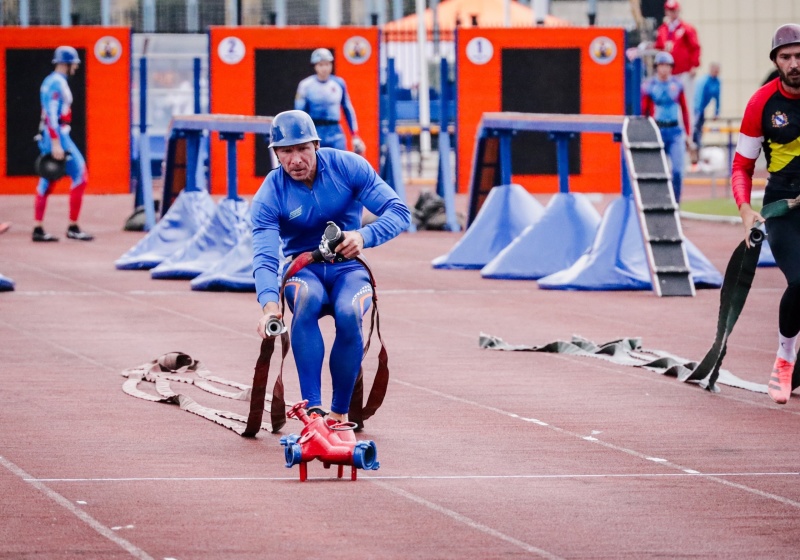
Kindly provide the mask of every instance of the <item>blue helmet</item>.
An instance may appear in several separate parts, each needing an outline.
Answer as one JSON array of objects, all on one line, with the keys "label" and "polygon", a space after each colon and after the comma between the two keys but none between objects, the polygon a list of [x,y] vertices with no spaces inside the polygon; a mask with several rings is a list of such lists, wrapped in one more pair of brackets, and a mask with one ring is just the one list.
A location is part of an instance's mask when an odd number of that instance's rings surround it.
[{"label": "blue helmet", "polygon": [[290,110],[282,112],[275,116],[272,123],[270,148],[286,146],[291,146],[320,140],[313,121],[309,115],[303,111],[299,110]]},{"label": "blue helmet", "polygon": [[316,64],[322,61],[333,62],[334,58],[330,50],[323,48],[316,48],[312,53],[310,60],[311,64]]},{"label": "blue helmet", "polygon": [[656,54],[654,62],[656,66],[662,64],[668,64],[674,66],[674,59],[672,55],[667,52],[661,51]]},{"label": "blue helmet", "polygon": [[56,64],[63,63],[67,64],[80,63],[81,61],[78,53],[76,49],[70,46],[60,46],[55,49],[52,64]]}]

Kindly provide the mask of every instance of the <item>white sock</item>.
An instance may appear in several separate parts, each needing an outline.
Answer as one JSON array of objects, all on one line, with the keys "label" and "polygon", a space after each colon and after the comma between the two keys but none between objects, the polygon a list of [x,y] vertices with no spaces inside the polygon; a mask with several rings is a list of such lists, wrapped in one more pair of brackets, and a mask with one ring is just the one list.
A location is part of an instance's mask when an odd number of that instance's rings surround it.
[{"label": "white sock", "polygon": [[791,363],[796,362],[797,356],[796,344],[800,333],[791,338],[785,337],[779,333],[779,348],[777,354],[777,356]]}]

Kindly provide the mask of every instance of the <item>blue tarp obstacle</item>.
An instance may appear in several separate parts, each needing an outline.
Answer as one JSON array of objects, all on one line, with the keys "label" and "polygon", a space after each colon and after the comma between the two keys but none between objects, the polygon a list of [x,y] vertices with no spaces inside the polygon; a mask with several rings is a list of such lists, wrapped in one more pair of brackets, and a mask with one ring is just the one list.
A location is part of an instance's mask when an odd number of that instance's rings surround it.
[{"label": "blue tarp obstacle", "polygon": [[[152,268],[151,277],[158,279],[193,279],[192,290],[254,290],[252,270],[252,246],[249,204],[237,194],[237,161],[236,144],[247,133],[270,135],[272,118],[231,115],[186,115],[172,120],[168,142],[164,194],[161,206],[166,212],[161,220],[144,238],[117,261],[117,269]],[[216,206],[207,192],[198,186],[198,168],[204,137],[214,131],[218,132],[221,139],[227,141],[227,196]],[[173,202],[174,192],[177,184],[174,180],[176,164],[174,160],[179,142],[186,153],[185,183]]]},{"label": "blue tarp obstacle", "polygon": [[210,219],[216,210],[216,205],[207,191],[187,191],[183,190],[178,196],[167,212],[145,236],[115,262],[116,268],[121,270],[144,269],[152,269],[187,245],[191,240]]},{"label": "blue tarp obstacle", "polygon": [[450,252],[433,260],[433,268],[458,269],[475,269],[482,268],[529,226],[539,220],[544,213],[543,206],[520,185],[506,185],[493,188],[472,225]]},{"label": "blue tarp obstacle", "polygon": [[0,274],[0,292],[7,291],[13,291],[15,288],[15,284],[13,280]]},{"label": "blue tarp obstacle", "polygon": [[506,279],[535,280],[569,267],[591,246],[601,220],[600,215],[585,195],[574,193],[557,193],[550,200],[541,219],[527,228],[481,270],[483,278]]}]

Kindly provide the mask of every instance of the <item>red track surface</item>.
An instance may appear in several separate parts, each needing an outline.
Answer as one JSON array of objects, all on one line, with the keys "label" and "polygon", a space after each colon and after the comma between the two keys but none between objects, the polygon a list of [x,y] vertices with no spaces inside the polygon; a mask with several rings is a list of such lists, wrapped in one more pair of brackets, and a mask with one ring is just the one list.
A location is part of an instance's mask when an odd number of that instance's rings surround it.
[{"label": "red track surface", "polygon": [[[278,436],[263,433],[252,441],[174,406],[147,402],[123,394],[120,372],[173,350],[185,351],[222,377],[249,384],[260,343],[253,330],[260,312],[252,294],[192,292],[187,282],[152,280],[147,272],[116,271],[112,263],[143,235],[119,231],[131,207],[129,197],[87,197],[82,222],[98,239],[92,243],[33,244],[29,239],[32,197],[5,196],[0,218],[15,225],[0,237],[0,272],[16,281],[16,292],[0,293],[0,489],[0,558],[154,558],[158,559],[281,558],[674,558],[796,558],[800,541],[800,487],[798,479],[800,400],[777,407],[766,395],[725,387],[718,396],[648,371],[583,357],[479,350],[477,343],[481,330],[514,343],[541,344],[578,334],[600,343],[623,336],[641,336],[645,345],[697,360],[705,354],[715,333],[719,291],[703,290],[694,298],[659,299],[649,292],[567,292],[539,290],[535,282],[483,280],[477,271],[435,271],[429,261],[451,249],[459,234],[432,232],[409,234],[367,253],[376,275],[392,375],[386,402],[358,438],[375,440],[382,469],[360,474],[355,484],[311,462],[308,483],[299,483],[297,468],[286,470]],[[775,354],[778,301],[785,282],[777,269],[760,269],[723,366],[745,379],[765,384]],[[721,271],[741,235],[740,226],[684,221],[684,232]],[[211,406],[245,413],[248,403],[220,399],[189,386],[174,387]],[[47,221],[53,234],[65,228],[67,198],[52,196]],[[289,401],[298,398],[297,381],[290,361],[285,376]],[[300,425],[292,420],[282,433],[299,433]],[[366,371],[374,371],[375,342]]]}]

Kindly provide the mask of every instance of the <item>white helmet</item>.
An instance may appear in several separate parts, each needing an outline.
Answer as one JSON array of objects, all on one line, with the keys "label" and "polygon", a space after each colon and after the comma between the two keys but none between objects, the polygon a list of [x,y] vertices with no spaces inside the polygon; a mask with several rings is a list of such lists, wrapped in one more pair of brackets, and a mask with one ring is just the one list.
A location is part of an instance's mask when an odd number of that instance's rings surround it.
[{"label": "white helmet", "polygon": [[312,52],[310,60],[311,64],[316,64],[323,61],[329,62],[333,62],[334,58],[331,51],[325,48],[317,48]]}]

